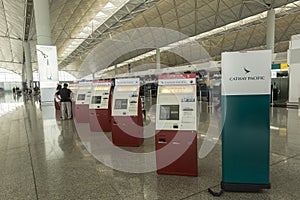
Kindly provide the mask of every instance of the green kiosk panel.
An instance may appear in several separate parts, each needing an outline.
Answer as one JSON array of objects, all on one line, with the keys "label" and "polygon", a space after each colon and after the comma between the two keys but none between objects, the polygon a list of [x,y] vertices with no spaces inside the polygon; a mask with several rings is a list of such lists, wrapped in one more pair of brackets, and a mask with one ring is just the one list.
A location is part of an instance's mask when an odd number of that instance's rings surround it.
[{"label": "green kiosk panel", "polygon": [[269,170],[270,162],[269,164],[270,134],[270,99],[271,77],[271,51],[267,50],[261,51],[222,53],[222,119],[223,123],[222,136],[222,180],[221,187],[226,191],[256,191],[270,188]]}]

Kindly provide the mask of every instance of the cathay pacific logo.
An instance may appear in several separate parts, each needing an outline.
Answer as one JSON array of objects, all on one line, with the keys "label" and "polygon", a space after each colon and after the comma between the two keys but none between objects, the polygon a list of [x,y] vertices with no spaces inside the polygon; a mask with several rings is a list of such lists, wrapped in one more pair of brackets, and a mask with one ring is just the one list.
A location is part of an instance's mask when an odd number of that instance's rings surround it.
[{"label": "cathay pacific logo", "polygon": [[244,67],[245,74],[248,74],[250,71],[251,73],[251,71]]},{"label": "cathay pacific logo", "polygon": [[251,76],[247,75],[251,72],[248,68],[244,67],[243,66],[243,71],[244,71],[246,75],[244,76],[233,76],[229,78],[229,81],[258,81],[265,80],[265,76],[258,75],[254,76]]}]

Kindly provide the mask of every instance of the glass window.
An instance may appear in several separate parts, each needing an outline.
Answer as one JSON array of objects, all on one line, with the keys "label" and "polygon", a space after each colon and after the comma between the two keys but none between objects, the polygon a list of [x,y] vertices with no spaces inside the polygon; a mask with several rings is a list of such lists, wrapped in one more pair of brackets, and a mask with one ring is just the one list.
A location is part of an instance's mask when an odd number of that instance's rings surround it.
[{"label": "glass window", "polygon": [[16,73],[6,69],[2,68],[0,68],[0,82],[21,82],[22,80],[21,75],[16,74]]}]

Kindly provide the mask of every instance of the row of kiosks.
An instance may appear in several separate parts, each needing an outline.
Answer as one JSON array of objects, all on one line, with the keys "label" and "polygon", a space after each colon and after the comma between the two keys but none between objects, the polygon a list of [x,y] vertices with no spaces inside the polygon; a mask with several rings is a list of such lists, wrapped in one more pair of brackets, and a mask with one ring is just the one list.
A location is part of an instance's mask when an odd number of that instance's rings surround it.
[{"label": "row of kiosks", "polygon": [[79,82],[78,87],[76,98],[75,107],[75,116],[78,123],[88,123],[89,121],[89,105],[91,96],[92,86],[92,81],[81,81],[83,82]]},{"label": "row of kiosks", "polygon": [[112,109],[112,141],[114,145],[119,146],[139,146],[144,142],[143,133],[143,123],[141,99],[139,93],[140,82],[139,78],[134,78],[130,79],[115,79],[115,86],[113,94]]},{"label": "row of kiosks", "polygon": [[111,81],[107,81],[95,80],[97,81],[93,81],[92,88],[92,92],[90,100],[89,109],[89,120],[90,130],[93,131],[110,132],[111,130]]},{"label": "row of kiosks", "polygon": [[198,176],[197,151],[197,115],[196,92],[196,74],[189,74],[177,75],[162,75],[158,77],[158,86],[156,116],[156,134],[155,139],[156,151],[157,173],[160,174],[169,174],[193,176]]},{"label": "row of kiosks", "polygon": [[74,118],[75,116],[75,104],[76,98],[78,87],[78,82],[70,82],[69,84],[69,88],[72,92],[71,102],[72,104],[72,114]]}]

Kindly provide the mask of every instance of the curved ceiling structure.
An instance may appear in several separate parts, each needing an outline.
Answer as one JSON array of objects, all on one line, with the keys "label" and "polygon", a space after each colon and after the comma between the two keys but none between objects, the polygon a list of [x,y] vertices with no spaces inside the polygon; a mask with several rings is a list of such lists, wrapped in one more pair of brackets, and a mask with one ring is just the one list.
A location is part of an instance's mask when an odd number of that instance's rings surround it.
[{"label": "curved ceiling structure", "polygon": [[[79,78],[90,72],[96,72],[92,69],[83,69],[82,64],[91,51],[95,49],[98,45],[116,34],[136,28],[149,27],[160,27],[178,31],[190,37],[194,37],[206,50],[212,58],[219,59],[221,52],[265,48],[266,39],[266,18],[264,12],[272,8],[276,8],[276,17],[275,52],[286,52],[291,34],[300,34],[300,1],[286,0],[158,0],[49,0],[52,37],[53,44],[57,46],[59,65],[59,69],[66,71]],[[30,41],[33,70],[37,70],[35,47],[36,43],[36,31],[33,11],[32,0],[0,0],[0,67],[11,70],[21,75],[24,62],[23,41]],[[129,52],[111,61],[111,66],[136,57],[152,50],[151,48],[137,50]],[[162,53],[162,63],[172,67],[186,62],[167,51]],[[153,55],[132,63],[133,68],[137,65],[141,66],[145,63],[153,61]],[[104,70],[98,66],[97,70]],[[107,51],[107,56],[111,53]]]}]

